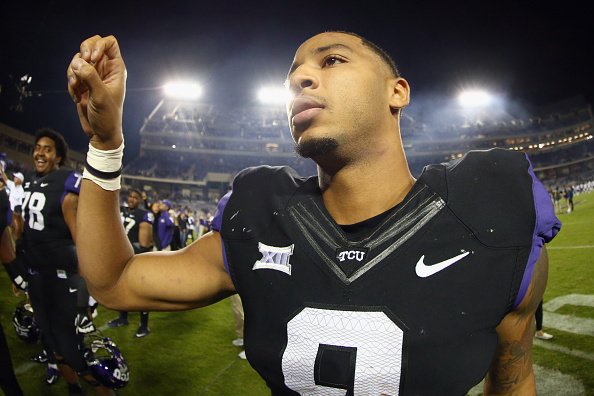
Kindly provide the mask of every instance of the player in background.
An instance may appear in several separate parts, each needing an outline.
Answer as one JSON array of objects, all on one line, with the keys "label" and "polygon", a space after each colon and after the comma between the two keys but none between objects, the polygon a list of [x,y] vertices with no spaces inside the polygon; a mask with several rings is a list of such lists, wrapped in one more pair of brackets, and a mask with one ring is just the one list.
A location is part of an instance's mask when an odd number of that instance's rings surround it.
[{"label": "player in background", "polygon": [[34,165],[35,177],[26,181],[24,185],[25,195],[23,203],[24,230],[23,235],[24,260],[28,271],[28,290],[50,363],[56,363],[68,385],[70,395],[82,394],[79,377],[91,384],[99,395],[112,395],[113,391],[97,382],[89,372],[82,354],[83,335],[95,330],[88,309],[89,294],[84,279],[78,274],[78,261],[76,255],[77,228],[76,222],[81,175],[74,171],[63,168],[67,155],[68,147],[62,135],[52,130],[43,129],[37,132],[32,156]]},{"label": "player in background", "polygon": [[[120,214],[123,225],[127,235],[133,247],[135,254],[139,254],[152,251],[153,247],[153,227],[154,217],[151,212],[140,208],[140,204],[142,200],[142,195],[140,191],[135,189],[129,189],[127,199],[127,206],[124,205],[120,207]],[[135,335],[136,338],[141,338],[146,336],[151,332],[148,326],[149,312],[145,311],[140,311],[140,324]],[[120,311],[119,317],[108,322],[108,327],[119,327],[128,325],[128,311]]]},{"label": "player in background", "polygon": [[173,250],[172,244],[174,235],[175,227],[175,223],[174,219],[172,215],[172,203],[166,199],[159,202],[159,208],[160,214],[157,220],[158,224],[157,226],[158,238],[160,242],[160,246],[159,250],[164,251],[169,251]]},{"label": "player in background", "polygon": [[13,213],[20,215],[22,208],[22,203],[24,196],[24,192],[23,187],[24,177],[23,173],[19,172],[13,172],[13,180],[10,180],[1,166],[0,168],[0,175],[4,181],[7,187],[9,194],[10,208]]}]

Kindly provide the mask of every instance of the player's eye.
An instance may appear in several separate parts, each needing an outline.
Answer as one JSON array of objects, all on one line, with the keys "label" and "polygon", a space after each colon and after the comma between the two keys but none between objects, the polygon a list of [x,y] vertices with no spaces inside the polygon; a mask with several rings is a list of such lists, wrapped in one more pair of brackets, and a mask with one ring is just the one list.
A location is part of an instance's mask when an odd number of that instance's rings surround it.
[{"label": "player's eye", "polygon": [[343,58],[333,55],[324,58],[323,62],[323,66],[333,66],[337,64],[345,63],[345,61]]}]

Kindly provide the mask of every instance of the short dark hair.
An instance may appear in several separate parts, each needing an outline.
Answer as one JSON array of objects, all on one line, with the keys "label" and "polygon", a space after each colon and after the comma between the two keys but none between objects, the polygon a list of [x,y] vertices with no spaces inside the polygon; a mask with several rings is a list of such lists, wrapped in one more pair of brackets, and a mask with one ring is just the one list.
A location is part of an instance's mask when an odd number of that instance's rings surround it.
[{"label": "short dark hair", "polygon": [[392,57],[384,50],[376,44],[356,33],[347,31],[335,31],[336,33],[340,33],[350,35],[356,37],[360,39],[362,44],[372,50],[386,65],[390,70],[394,77],[401,77],[400,73],[396,64]]},{"label": "short dark hair", "polygon": [[132,188],[128,189],[128,195],[132,194],[130,193],[134,193],[138,194],[138,195],[142,200],[142,194],[140,190],[135,188]]},{"label": "short dark hair", "polygon": [[58,132],[49,128],[42,128],[37,131],[35,137],[35,143],[36,145],[41,138],[46,137],[54,141],[55,146],[57,155],[61,158],[59,165],[62,166],[67,159],[68,149],[68,145],[65,140],[63,136]]}]

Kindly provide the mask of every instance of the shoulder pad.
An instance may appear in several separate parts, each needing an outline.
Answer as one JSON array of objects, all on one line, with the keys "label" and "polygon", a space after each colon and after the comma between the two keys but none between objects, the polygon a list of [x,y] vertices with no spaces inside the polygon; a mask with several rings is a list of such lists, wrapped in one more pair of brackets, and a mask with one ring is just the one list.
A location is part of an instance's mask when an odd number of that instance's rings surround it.
[{"label": "shoulder pad", "polygon": [[234,179],[231,192],[227,194],[228,201],[221,200],[216,218],[220,216],[221,225],[220,230],[226,238],[240,239],[251,238],[258,233],[265,230],[275,216],[285,209],[290,199],[307,179],[300,177],[291,167],[280,167],[261,166],[249,168],[240,172]]},{"label": "shoulder pad", "polygon": [[491,247],[506,247],[531,245],[536,218],[532,186],[533,180],[529,172],[530,163],[524,153],[501,149],[492,149],[485,151],[471,151],[458,161],[448,165],[446,169],[447,197],[446,201],[449,207],[472,231],[481,242]]}]

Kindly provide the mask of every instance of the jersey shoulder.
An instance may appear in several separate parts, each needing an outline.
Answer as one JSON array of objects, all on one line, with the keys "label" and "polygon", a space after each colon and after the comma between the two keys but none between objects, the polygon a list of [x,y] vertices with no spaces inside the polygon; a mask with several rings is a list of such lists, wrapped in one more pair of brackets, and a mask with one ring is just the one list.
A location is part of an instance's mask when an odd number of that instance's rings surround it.
[{"label": "jersey shoulder", "polygon": [[[259,166],[246,169],[238,173],[232,182],[232,188],[220,202],[213,223],[214,228],[222,232],[225,237],[242,239],[255,236],[252,232],[266,229],[270,222],[285,209],[292,197],[296,194],[300,187],[313,179],[299,176],[292,168],[285,166]],[[246,227],[250,229],[250,235],[242,232]]]},{"label": "jersey shoulder", "polygon": [[420,180],[437,192],[444,200],[449,208],[473,233],[481,242],[493,247],[527,246],[531,245],[536,218],[535,198],[533,189],[536,179],[533,174],[529,160],[524,153],[502,149],[492,149],[484,151],[471,151],[459,160],[447,164],[433,165],[426,167]]},{"label": "jersey shoulder", "polygon": [[134,215],[139,221],[140,222],[146,222],[152,224],[154,223],[154,214],[150,211],[137,207],[134,211]]},{"label": "jersey shoulder", "polygon": [[[80,192],[80,188],[82,179],[82,175],[76,171],[69,169],[59,169],[52,172],[48,175],[37,179],[38,183],[42,188],[45,183],[55,184],[59,190],[63,189],[64,192],[73,193],[79,196]],[[29,185],[26,183],[25,188]]]}]

